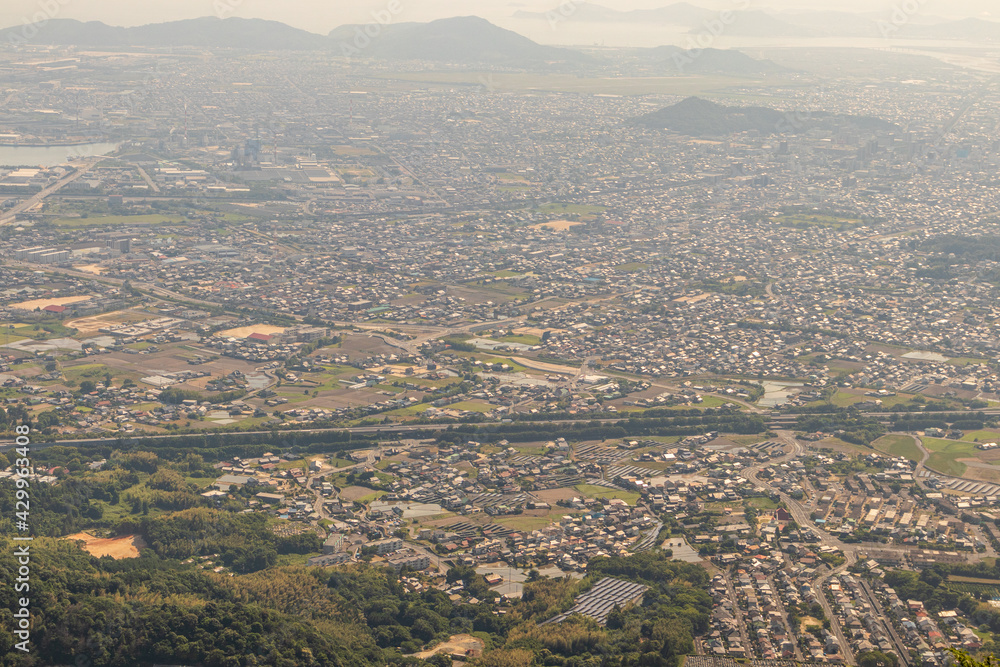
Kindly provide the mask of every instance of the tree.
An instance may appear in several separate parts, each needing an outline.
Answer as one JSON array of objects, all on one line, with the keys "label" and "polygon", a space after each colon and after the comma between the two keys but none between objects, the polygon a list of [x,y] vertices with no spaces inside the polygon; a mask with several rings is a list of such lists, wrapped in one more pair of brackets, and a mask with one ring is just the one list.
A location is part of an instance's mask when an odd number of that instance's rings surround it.
[{"label": "tree", "polygon": [[960,667],[996,667],[1000,666],[1000,662],[992,654],[988,655],[982,660],[978,660],[974,658],[968,653],[962,650],[949,647],[947,650],[954,656],[956,661]]},{"label": "tree", "polygon": [[80,383],[80,392],[84,394],[88,394],[93,393],[96,389],[96,384],[91,380],[85,380]]}]

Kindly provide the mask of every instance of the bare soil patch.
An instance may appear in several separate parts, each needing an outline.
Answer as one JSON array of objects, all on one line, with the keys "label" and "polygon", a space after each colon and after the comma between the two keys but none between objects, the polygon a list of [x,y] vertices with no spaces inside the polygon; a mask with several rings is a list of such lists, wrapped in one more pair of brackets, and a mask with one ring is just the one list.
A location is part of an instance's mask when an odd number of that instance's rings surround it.
[{"label": "bare soil patch", "polygon": [[482,640],[467,634],[453,635],[446,641],[428,650],[415,654],[417,658],[425,659],[441,653],[454,656],[478,657],[482,654],[485,644]]},{"label": "bare soil patch", "polygon": [[140,549],[146,546],[139,535],[132,535],[115,538],[99,538],[86,533],[79,533],[65,537],[65,539],[83,541],[83,549],[95,557],[109,556],[115,559],[135,558],[140,556]]}]

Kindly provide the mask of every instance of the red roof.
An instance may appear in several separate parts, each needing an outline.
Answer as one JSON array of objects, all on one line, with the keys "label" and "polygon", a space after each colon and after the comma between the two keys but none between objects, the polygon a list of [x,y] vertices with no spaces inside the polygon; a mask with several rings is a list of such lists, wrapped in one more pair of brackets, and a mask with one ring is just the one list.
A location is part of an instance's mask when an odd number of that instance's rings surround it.
[{"label": "red roof", "polygon": [[57,313],[61,313],[66,310],[66,306],[56,305],[47,305],[43,310],[48,312]]},{"label": "red roof", "polygon": [[259,333],[252,333],[247,339],[266,342],[271,340],[273,337],[272,335]]}]

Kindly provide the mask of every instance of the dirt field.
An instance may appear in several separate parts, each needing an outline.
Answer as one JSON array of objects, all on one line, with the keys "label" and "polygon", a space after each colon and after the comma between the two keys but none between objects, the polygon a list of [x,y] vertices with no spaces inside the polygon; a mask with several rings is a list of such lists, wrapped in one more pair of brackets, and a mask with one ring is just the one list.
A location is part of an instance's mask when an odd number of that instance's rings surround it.
[{"label": "dirt field", "polygon": [[547,228],[556,231],[566,231],[573,227],[583,224],[584,223],[566,220],[554,220],[548,222],[532,226],[531,229],[539,230]]},{"label": "dirt field", "polygon": [[[331,392],[324,392],[319,395],[308,400],[294,403],[294,407],[300,408],[313,407],[327,409],[336,409],[366,405],[386,400],[391,397],[379,395],[370,391],[341,389]],[[284,391],[284,387],[278,392],[279,396],[293,397],[296,392],[289,393]],[[405,394],[399,394],[400,397],[408,395],[419,395],[412,392]],[[288,406],[278,406],[284,408]]]},{"label": "dirt field", "polygon": [[80,318],[67,321],[66,325],[78,330],[80,335],[86,336],[98,333],[100,328],[125,323],[129,323],[153,319],[154,316],[148,313],[142,313],[124,310],[105,313],[100,315]]},{"label": "dirt field", "polygon": [[373,494],[375,491],[366,487],[355,486],[351,486],[343,489],[339,496],[347,500],[354,501],[358,500],[363,497]]},{"label": "dirt field", "polygon": [[579,369],[569,366],[538,361],[521,357],[511,357],[511,360],[525,367],[549,373],[575,375],[578,373]]},{"label": "dirt field", "polygon": [[[990,450],[977,450],[976,453],[975,459],[991,462],[1000,460],[1000,449],[992,449]],[[1000,435],[995,439],[1000,441]],[[987,441],[991,442],[994,440],[989,440]]]},{"label": "dirt field", "polygon": [[279,334],[284,332],[287,328],[268,325],[260,324],[246,327],[240,327],[223,331],[221,333],[222,335],[240,338],[246,338],[255,333],[268,335],[275,334]]},{"label": "dirt field", "polygon": [[447,641],[440,644],[429,650],[415,654],[417,658],[425,659],[437,654],[442,653],[458,656],[478,657],[482,654],[485,644],[482,640],[467,634],[461,634],[450,637]]},{"label": "dirt field", "polygon": [[36,308],[44,308],[51,305],[65,305],[89,300],[91,296],[74,296],[70,297],[46,298],[32,300],[11,304],[8,307],[12,309],[19,309],[32,311]]},{"label": "dirt field", "polygon": [[78,271],[99,275],[105,272],[107,270],[98,264],[91,264],[89,265],[84,265],[74,266],[73,268]]},{"label": "dirt field", "polygon": [[[158,372],[173,372],[185,370],[204,370],[215,376],[228,374],[235,370],[247,373],[253,372],[259,363],[224,357],[196,366],[188,365],[187,358],[199,353],[183,349],[181,344],[170,344],[162,347],[161,351],[153,354],[133,355],[117,352],[101,355],[100,361],[106,365],[124,370],[137,372],[145,376]],[[204,356],[215,354],[210,349],[200,353]]]},{"label": "dirt field", "polygon": [[533,494],[543,501],[553,505],[560,500],[568,500],[576,497],[580,497],[581,494],[574,489],[570,488],[558,488],[556,489],[551,489],[535,491]]},{"label": "dirt field", "polygon": [[345,354],[352,360],[369,357],[375,355],[383,355],[400,354],[402,351],[398,348],[386,344],[382,338],[366,335],[349,335],[343,341],[339,347],[329,350],[333,353],[338,354]]},{"label": "dirt field", "polygon": [[69,540],[80,540],[84,542],[83,549],[95,557],[110,556],[115,559],[135,558],[140,556],[140,548],[145,546],[139,536],[135,535],[116,538],[98,538],[86,533],[79,533],[65,537]]},{"label": "dirt field", "polygon": [[[992,483],[996,484],[1000,484],[1000,469],[988,469],[969,466],[963,474],[963,478]],[[958,461],[976,461],[973,459],[961,459]]]}]

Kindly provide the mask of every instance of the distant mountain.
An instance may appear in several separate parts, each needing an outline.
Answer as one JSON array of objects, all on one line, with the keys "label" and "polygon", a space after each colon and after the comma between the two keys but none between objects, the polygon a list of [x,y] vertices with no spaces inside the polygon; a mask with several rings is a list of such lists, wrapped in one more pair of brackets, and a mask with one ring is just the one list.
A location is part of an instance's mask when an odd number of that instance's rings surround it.
[{"label": "distant mountain", "polygon": [[[564,4],[546,12],[535,12],[519,11],[514,14],[514,18],[551,20],[555,17],[564,17],[568,20],[608,23],[660,24],[690,26],[689,32],[699,34],[710,30],[710,25],[721,25],[721,34],[768,37],[809,37],[821,34],[809,27],[793,24],[759,10],[740,10],[725,12],[716,11],[681,2],[654,9],[626,11],[617,10],[593,3],[584,2],[570,6]],[[726,23],[720,23],[724,18]]]},{"label": "distant mountain", "polygon": [[763,107],[726,107],[697,97],[690,97],[676,104],[632,120],[637,125],[653,129],[664,129],[692,136],[726,136],[738,132],[756,131],[763,135],[788,134],[814,129],[848,125],[860,131],[875,132],[889,132],[899,130],[897,126],[881,119],[870,117],[841,115],[822,112],[799,113],[781,111]]},{"label": "distant mountain", "polygon": [[25,28],[19,27],[0,30],[0,41],[91,47],[177,47],[191,46],[210,48],[233,48],[253,50],[306,50],[328,48],[328,41],[323,36],[294,28],[279,22],[256,19],[205,17],[201,18],[127,28],[110,26],[100,22],[82,22],[70,19],[54,19],[35,25],[37,29],[30,39],[24,39]]},{"label": "distant mountain", "polygon": [[885,13],[874,13],[864,14],[833,11],[797,11],[781,13],[778,18],[790,24],[804,28],[815,34],[833,36],[867,37],[872,38],[881,36],[878,22],[886,19]]},{"label": "distant mountain", "polygon": [[1000,23],[976,18],[969,18],[961,20],[928,25],[909,24],[902,26],[890,36],[910,37],[918,37],[932,39],[942,39],[966,41],[987,42],[1000,41]]},{"label": "distant mountain", "polygon": [[379,26],[377,32],[370,26],[342,26],[325,36],[294,28],[279,22],[254,19],[206,17],[195,19],[125,28],[112,26],[99,22],[84,22],[68,19],[54,19],[38,24],[30,39],[23,39],[24,30],[21,26],[0,30],[0,41],[102,48],[145,47],[188,47],[244,49],[257,51],[280,50],[329,50],[338,55],[360,55],[377,58],[446,61],[450,62],[519,65],[562,62],[569,63],[594,63],[594,58],[577,51],[541,45],[514,32],[500,28],[479,17],[459,17],[424,23],[404,23]]},{"label": "distant mountain", "polygon": [[[758,37],[815,37],[821,35],[817,31],[800,25],[795,25],[759,10],[732,11],[732,15],[722,29],[722,34]],[[691,29],[690,33],[702,33],[706,31],[706,26],[696,24]]]},{"label": "distant mountain", "polygon": [[566,16],[578,21],[628,23],[656,23],[678,25],[690,25],[708,18],[718,13],[684,2],[680,2],[659,8],[644,10],[621,11],[593,3],[582,2],[571,8],[556,7],[547,12],[530,12],[521,10],[514,14],[514,18],[548,20],[553,16]]},{"label": "distant mountain", "polygon": [[496,26],[482,18],[469,16],[437,20],[429,23],[402,23],[383,26],[375,37],[366,37],[361,26],[341,26],[330,33],[329,37],[334,49],[347,55],[361,55],[374,58],[519,65],[558,62],[581,63],[594,62],[592,57],[573,50],[541,45],[516,33]]},{"label": "distant mountain", "polygon": [[662,63],[666,72],[677,73],[719,74],[730,76],[766,76],[790,71],[769,60],[761,60],[755,59],[739,51],[707,48],[700,51],[690,51],[674,46],[664,46],[649,50],[648,54],[658,63]]}]

